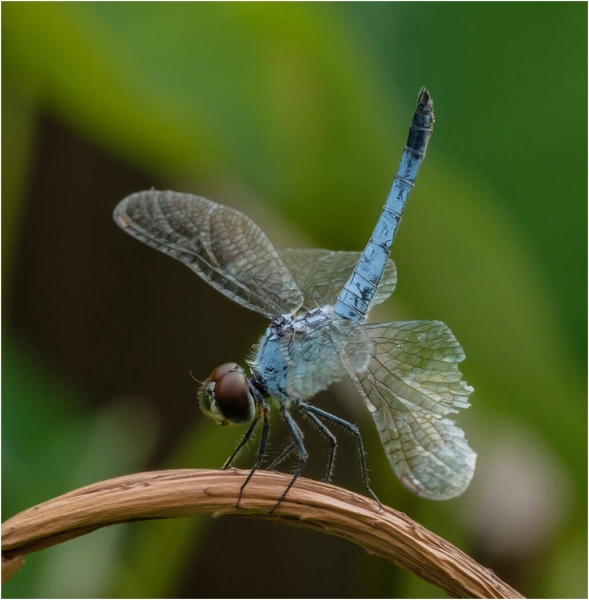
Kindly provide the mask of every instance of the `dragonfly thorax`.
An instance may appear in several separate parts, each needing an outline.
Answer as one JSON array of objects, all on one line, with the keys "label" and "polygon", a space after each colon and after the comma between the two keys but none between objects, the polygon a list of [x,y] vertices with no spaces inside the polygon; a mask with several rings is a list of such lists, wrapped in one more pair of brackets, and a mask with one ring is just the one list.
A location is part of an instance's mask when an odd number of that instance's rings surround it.
[{"label": "dragonfly thorax", "polygon": [[276,318],[268,328],[257,344],[253,358],[247,362],[251,367],[261,392],[266,397],[271,397],[288,408],[305,398],[305,394],[301,394],[288,383],[292,380],[293,361],[295,357],[290,353],[300,351],[292,349],[303,347],[296,344],[303,343],[314,331],[331,318],[332,306],[326,306],[303,312],[296,315],[282,315]]},{"label": "dragonfly thorax", "polygon": [[204,414],[221,426],[236,425],[251,422],[256,414],[255,402],[250,392],[247,379],[242,368],[235,363],[226,363],[216,368],[200,387],[198,393],[200,407]]}]

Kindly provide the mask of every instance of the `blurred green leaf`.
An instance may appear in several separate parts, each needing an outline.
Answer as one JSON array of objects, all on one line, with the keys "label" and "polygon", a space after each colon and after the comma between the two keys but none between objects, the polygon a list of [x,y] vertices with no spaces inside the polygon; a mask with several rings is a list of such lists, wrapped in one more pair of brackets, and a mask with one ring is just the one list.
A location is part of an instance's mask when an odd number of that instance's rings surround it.
[{"label": "blurred green leaf", "polygon": [[[77,393],[56,377],[25,345],[5,336],[3,340],[2,417],[4,423],[2,439],[2,479],[5,483],[2,506],[3,520],[32,506],[88,484],[138,469],[151,449],[154,437],[153,423],[144,401],[141,410],[132,402],[123,400],[98,413],[84,414],[76,397]],[[5,597],[40,597],[55,594],[65,597],[102,596],[117,564],[109,558],[122,543],[121,531],[116,528],[96,536],[89,536],[26,558],[26,575],[20,574],[5,585]],[[84,558],[91,554],[97,555],[91,564]],[[72,572],[78,573],[79,578],[71,577]]]}]

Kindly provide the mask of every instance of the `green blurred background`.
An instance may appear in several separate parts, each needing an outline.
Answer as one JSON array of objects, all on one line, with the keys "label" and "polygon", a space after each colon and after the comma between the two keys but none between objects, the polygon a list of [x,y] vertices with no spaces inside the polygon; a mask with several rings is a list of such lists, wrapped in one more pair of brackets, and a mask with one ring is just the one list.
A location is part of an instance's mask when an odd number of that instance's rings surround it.
[{"label": "green blurred background", "polygon": [[[465,377],[475,388],[471,408],[458,418],[479,458],[473,484],[461,498],[441,504],[412,497],[397,483],[366,410],[345,384],[317,397],[316,404],[360,424],[368,449],[373,487],[381,499],[451,541],[529,597],[587,597],[587,302],[587,5],[583,3],[259,3],[3,3],[2,8],[2,259],[3,263],[2,444],[3,518],[77,487],[111,477],[153,468],[219,467],[241,432],[217,429],[199,414],[191,372],[202,379],[220,362],[243,359],[267,323],[222,297],[181,265],[125,236],[110,219],[115,204],[129,193],[153,187],[195,193],[241,209],[258,222],[277,246],[305,246],[352,250],[363,248],[389,189],[404,144],[418,90],[425,84],[434,98],[437,120],[429,151],[391,254],[399,270],[398,290],[373,319],[440,319],[450,326],[466,351]],[[116,526],[28,557],[25,568],[4,587],[4,597],[437,597],[442,592],[348,542],[312,532],[240,519],[200,518]],[[340,435],[341,450],[334,483],[363,492],[353,443]],[[326,449],[311,430],[309,477],[321,477]],[[278,446],[283,432],[276,418],[273,439]]]}]

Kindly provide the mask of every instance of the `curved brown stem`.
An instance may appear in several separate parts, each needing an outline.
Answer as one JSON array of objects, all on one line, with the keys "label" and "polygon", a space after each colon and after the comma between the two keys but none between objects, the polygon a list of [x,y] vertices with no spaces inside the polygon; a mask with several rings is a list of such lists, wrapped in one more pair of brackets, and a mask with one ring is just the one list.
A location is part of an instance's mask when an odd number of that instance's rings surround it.
[{"label": "curved brown stem", "polygon": [[456,597],[523,598],[520,594],[454,546],[397,511],[387,507],[379,508],[376,502],[341,488],[301,477],[284,500],[273,513],[269,514],[289,480],[289,476],[274,472],[258,472],[246,488],[239,509],[235,509],[237,496],[248,471],[168,470],[124,476],[84,487],[19,513],[5,522],[2,527],[3,581],[18,570],[22,556],[85,534],[104,526],[137,520],[178,517],[206,513],[216,516],[232,514],[277,520],[282,523],[302,526],[343,537],[364,547],[368,552],[382,557],[430,582]]}]

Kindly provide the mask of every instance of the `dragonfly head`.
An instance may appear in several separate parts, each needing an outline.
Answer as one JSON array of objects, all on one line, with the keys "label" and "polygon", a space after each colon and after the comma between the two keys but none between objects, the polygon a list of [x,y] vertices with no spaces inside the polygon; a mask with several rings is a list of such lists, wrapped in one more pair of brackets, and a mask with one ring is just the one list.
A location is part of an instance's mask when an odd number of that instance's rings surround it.
[{"label": "dragonfly head", "polygon": [[212,419],[219,425],[224,426],[244,424],[252,421],[256,411],[255,402],[250,392],[248,381],[242,368],[234,363],[225,363],[216,368],[200,387],[198,393],[200,407],[206,416]]}]

